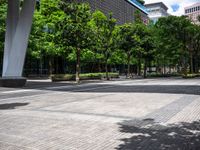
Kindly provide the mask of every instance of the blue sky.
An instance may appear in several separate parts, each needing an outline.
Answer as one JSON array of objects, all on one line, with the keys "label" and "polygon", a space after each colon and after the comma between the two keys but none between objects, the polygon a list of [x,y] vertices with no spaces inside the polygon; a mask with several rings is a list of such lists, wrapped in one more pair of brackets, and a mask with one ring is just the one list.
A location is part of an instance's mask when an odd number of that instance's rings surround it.
[{"label": "blue sky", "polygon": [[145,0],[146,4],[151,3],[158,2],[162,2],[167,5],[167,6],[169,9],[169,11],[168,12],[173,15],[179,16],[184,14],[184,8],[188,6],[193,5],[195,3],[200,2],[200,0]]},{"label": "blue sky", "polygon": [[178,4],[174,4],[172,5],[171,6],[171,7],[173,11],[173,12],[177,12],[180,8],[180,5]]}]

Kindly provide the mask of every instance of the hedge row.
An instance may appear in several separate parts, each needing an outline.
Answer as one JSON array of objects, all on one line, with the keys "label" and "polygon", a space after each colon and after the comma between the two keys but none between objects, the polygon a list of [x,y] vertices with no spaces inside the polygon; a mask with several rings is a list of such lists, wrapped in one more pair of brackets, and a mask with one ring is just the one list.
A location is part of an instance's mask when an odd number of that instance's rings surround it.
[{"label": "hedge row", "polygon": [[148,76],[146,77],[177,77],[182,76],[180,74],[176,73],[167,74],[155,73],[151,73],[146,75]]},{"label": "hedge row", "polygon": [[[94,80],[106,78],[106,73],[89,73],[85,74],[80,74],[80,80]],[[56,74],[51,76],[51,79],[53,82],[58,81],[71,81],[75,80],[75,74]],[[119,73],[109,73],[109,78],[119,78]]]},{"label": "hedge row", "polygon": [[187,79],[200,77],[200,74],[188,74],[182,77],[185,78]]}]

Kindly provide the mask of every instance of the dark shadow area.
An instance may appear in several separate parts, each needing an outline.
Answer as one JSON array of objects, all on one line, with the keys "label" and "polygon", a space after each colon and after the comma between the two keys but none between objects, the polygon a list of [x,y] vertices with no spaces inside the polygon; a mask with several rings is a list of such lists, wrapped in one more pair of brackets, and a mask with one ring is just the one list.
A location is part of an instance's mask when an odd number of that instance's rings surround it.
[{"label": "dark shadow area", "polygon": [[30,103],[8,103],[6,104],[0,104],[0,110],[12,109],[16,109],[16,107],[20,107],[28,105]]},{"label": "dark shadow area", "polygon": [[[35,80],[37,81],[31,80],[33,81],[27,81],[27,83],[25,87],[23,88],[28,89],[45,88],[52,87],[61,86],[65,86],[78,85],[74,82],[76,81],[70,81],[56,82],[40,81]],[[95,83],[103,82],[104,81],[98,80],[99,81],[94,80],[94,81],[92,80],[90,81],[81,81],[81,84],[92,83],[96,82]]]},{"label": "dark shadow area", "polygon": [[[185,94],[200,95],[200,86],[196,86],[180,85],[104,85],[105,88],[94,89],[89,91],[84,91],[84,89],[77,92],[86,92],[109,93],[115,92],[118,93],[118,92],[125,93],[161,93],[178,94]],[[108,87],[110,88],[107,88]]]},{"label": "dark shadow area", "polygon": [[[41,94],[45,92],[51,91],[72,92],[77,92],[98,93],[155,93],[176,94],[185,94],[196,95],[200,95],[200,86],[198,85],[187,85],[176,85],[176,82],[172,85],[159,85],[161,84],[154,85],[150,85],[151,81],[145,79],[134,82],[133,80],[130,80],[130,82],[124,82],[125,84],[122,82],[114,84],[106,81],[95,81],[97,80],[91,81],[85,81],[80,84],[76,84],[75,82],[53,82],[45,81],[40,81],[36,80],[28,81],[26,87],[25,87],[18,89],[14,88],[16,89],[1,88],[0,91],[0,97],[1,99],[13,97],[30,96],[30,95]],[[19,90],[21,89],[25,89],[32,90],[33,88],[33,91],[27,92],[26,91],[17,93],[13,92],[13,94],[9,94],[3,93],[6,91]],[[169,79],[162,79],[165,80],[163,84],[168,82],[167,81]],[[174,82],[175,81],[180,80],[178,79],[174,79]],[[88,83],[94,83],[92,84],[86,84]],[[103,82],[103,84],[99,84],[97,83],[102,83]],[[170,79],[170,81],[173,80],[173,79]],[[161,81],[162,84],[162,80]]]},{"label": "dark shadow area", "polygon": [[62,86],[73,85],[73,83],[69,83],[59,82],[54,82],[40,81],[27,81],[27,83],[25,87],[23,88],[28,89],[43,88],[55,86]]},{"label": "dark shadow area", "polygon": [[121,139],[120,140],[124,143],[115,148],[118,150],[200,150],[200,121],[198,121],[190,123],[183,122],[178,124],[163,125],[156,123],[155,123],[153,119],[145,119],[145,120],[138,121],[140,120],[126,121],[120,124],[120,132],[125,133],[133,134],[133,136],[129,138]]},{"label": "dark shadow area", "polygon": [[[118,93],[122,92],[127,93],[131,92],[134,93],[160,93],[179,94],[185,94],[200,95],[200,86],[196,85],[133,85],[123,85],[124,84],[119,85],[106,83],[102,85],[94,85],[96,84],[89,85],[86,87],[80,87],[75,85],[77,84],[73,83],[65,83],[55,82],[51,83],[47,82],[28,82],[27,87],[24,88],[27,89],[38,89],[43,90],[58,91],[62,91],[81,92],[87,92],[106,93],[110,93],[114,92]],[[49,87],[55,87],[58,86],[65,86],[65,87],[56,89],[49,89]],[[72,85],[74,85],[74,87],[70,88],[70,89],[66,87],[69,86]],[[87,82],[83,82],[82,84],[89,83]],[[103,81],[98,81],[95,83],[101,82]],[[91,87],[91,91],[86,89],[90,89]]]}]

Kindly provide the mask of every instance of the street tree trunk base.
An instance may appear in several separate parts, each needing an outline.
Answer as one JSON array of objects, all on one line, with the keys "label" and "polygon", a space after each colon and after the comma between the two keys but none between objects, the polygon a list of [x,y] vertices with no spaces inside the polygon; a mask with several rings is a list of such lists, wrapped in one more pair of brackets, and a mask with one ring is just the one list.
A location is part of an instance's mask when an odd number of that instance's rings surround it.
[{"label": "street tree trunk base", "polygon": [[80,82],[80,78],[76,78],[76,83],[79,84]]}]

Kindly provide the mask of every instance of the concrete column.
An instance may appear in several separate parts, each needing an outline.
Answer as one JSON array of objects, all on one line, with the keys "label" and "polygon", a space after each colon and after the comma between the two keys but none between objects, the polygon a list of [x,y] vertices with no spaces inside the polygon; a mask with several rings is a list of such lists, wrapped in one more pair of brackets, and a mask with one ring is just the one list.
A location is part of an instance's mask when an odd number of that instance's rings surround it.
[{"label": "concrete column", "polygon": [[3,69],[3,74],[5,74],[6,69],[8,65],[9,57],[11,49],[12,41],[13,41],[13,37],[14,37],[17,25],[19,16],[19,0],[8,0],[8,8],[7,12],[6,29],[5,41],[4,54],[3,65],[4,71]]},{"label": "concrete column", "polygon": [[[3,67],[3,78],[12,77],[12,78],[16,77],[21,77],[22,75],[25,58],[29,35],[30,34],[33,16],[34,11],[35,3],[36,0],[24,0],[23,5],[19,14],[19,17],[17,14],[13,14],[15,13],[15,8],[17,13],[18,11],[17,7],[19,4],[19,0],[8,0],[8,1],[10,5],[8,5],[8,11],[7,28],[8,30],[6,34],[7,35],[6,40],[6,44],[4,56],[4,63],[5,63]],[[13,20],[14,24],[10,25],[10,24]],[[16,22],[17,19],[17,24]]]}]

